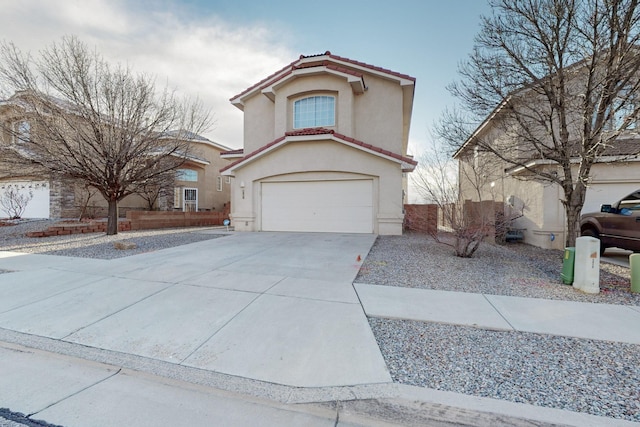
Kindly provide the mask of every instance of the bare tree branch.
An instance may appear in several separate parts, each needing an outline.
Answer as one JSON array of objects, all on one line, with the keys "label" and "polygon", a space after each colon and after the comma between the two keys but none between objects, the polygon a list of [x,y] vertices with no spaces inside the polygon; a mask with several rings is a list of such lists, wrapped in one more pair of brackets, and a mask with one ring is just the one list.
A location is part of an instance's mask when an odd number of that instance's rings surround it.
[{"label": "bare tree branch", "polygon": [[460,66],[460,80],[448,88],[460,100],[466,115],[481,125],[457,142],[456,158],[474,147],[502,163],[503,168],[525,170],[527,179],[554,184],[562,187],[567,221],[567,245],[573,245],[578,232],[579,215],[583,205],[592,166],[606,157],[617,154],[619,159],[638,154],[624,149],[619,142],[619,136],[634,128],[640,114],[639,90],[640,86],[640,56],[638,51],[640,14],[637,0],[490,0],[492,15],[482,18],[482,26],[469,59]]},{"label": "bare tree branch", "polygon": [[[137,74],[127,67],[109,64],[101,56],[74,37],[66,37],[43,51],[37,59],[23,54],[12,44],[4,44],[0,49],[0,75],[3,83],[16,93],[9,100],[31,122],[31,130],[28,140],[2,148],[14,159],[56,176],[80,180],[86,185],[97,189],[109,204],[108,234],[117,234],[118,202],[129,195],[163,182],[192,154],[187,135],[205,131],[212,123],[211,116],[199,100],[192,101],[179,99],[174,92],[165,87],[158,89],[153,78],[143,74]],[[16,136],[16,130],[12,128],[5,130]]]}]

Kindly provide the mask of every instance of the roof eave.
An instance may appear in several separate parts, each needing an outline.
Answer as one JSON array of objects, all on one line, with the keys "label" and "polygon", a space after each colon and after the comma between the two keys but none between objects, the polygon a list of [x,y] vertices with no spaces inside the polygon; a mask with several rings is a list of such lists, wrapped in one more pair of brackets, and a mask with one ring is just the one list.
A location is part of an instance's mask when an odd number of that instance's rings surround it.
[{"label": "roof eave", "polygon": [[491,113],[485,119],[475,130],[452,156],[452,158],[456,159],[488,125],[493,118],[502,110],[509,100],[509,97],[498,104]]},{"label": "roof eave", "polygon": [[401,156],[385,150],[376,149],[372,146],[341,135],[336,135],[332,133],[319,133],[321,134],[303,135],[286,135],[268,144],[257,151],[245,157],[226,167],[222,171],[222,175],[229,176],[234,176],[236,170],[245,166],[257,160],[267,154],[278,149],[282,146],[294,142],[303,142],[310,141],[331,140],[355,148],[372,155],[400,164],[402,168],[403,172],[410,172],[414,170],[417,165],[417,161],[407,157]]},{"label": "roof eave", "polygon": [[[313,70],[318,67],[295,68],[301,65],[312,63],[319,63],[324,62],[337,64],[350,69],[355,70],[398,82],[402,87],[415,85],[415,79],[414,77],[371,65],[333,55],[329,51],[324,54],[306,57],[302,56],[288,65],[237,95],[230,99],[231,104],[244,111],[244,101],[257,93],[264,92],[265,89],[275,85],[289,74],[295,75],[299,75],[302,70]],[[367,90],[364,81],[358,82],[353,76],[347,79],[355,90]],[[317,65],[326,69],[327,65]]]},{"label": "roof eave", "polygon": [[177,153],[171,153],[170,155],[174,157],[182,158],[186,161],[187,161],[204,165],[210,165],[210,162],[206,160],[191,156],[187,155],[181,155]]}]

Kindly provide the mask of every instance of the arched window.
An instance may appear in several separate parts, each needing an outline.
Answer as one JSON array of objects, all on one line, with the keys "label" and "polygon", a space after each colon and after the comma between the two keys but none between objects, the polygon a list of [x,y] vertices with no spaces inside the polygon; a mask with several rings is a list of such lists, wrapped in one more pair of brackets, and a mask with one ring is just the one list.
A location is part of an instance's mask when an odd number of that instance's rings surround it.
[{"label": "arched window", "polygon": [[298,129],[300,128],[329,126],[335,126],[335,97],[331,96],[312,96],[295,101],[294,106],[294,128]]}]

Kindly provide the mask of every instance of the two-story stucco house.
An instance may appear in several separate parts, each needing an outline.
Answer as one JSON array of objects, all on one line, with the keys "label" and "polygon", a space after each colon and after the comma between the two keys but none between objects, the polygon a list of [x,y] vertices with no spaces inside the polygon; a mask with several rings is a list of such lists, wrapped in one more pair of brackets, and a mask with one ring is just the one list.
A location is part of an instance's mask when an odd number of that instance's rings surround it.
[{"label": "two-story stucco house", "polygon": [[244,112],[244,149],[228,152],[222,156],[235,161],[222,170],[223,175],[233,177],[231,193],[232,218],[236,231],[285,231],[401,234],[406,184],[405,174],[413,170],[417,163],[406,154],[416,78],[339,56],[326,52],[319,55],[303,56],[231,99],[231,103]]},{"label": "two-story stucco house", "polygon": [[[169,182],[157,198],[157,188],[152,188],[149,195],[145,197],[135,194],[125,197],[119,204],[120,215],[124,216],[128,210],[224,211],[229,206],[231,181],[229,177],[225,177],[220,174],[220,169],[228,165],[229,161],[221,158],[220,154],[231,149],[198,134],[189,133],[184,140],[188,143],[190,151],[184,158],[184,163],[177,172],[175,182]],[[95,189],[88,188],[77,181],[52,177],[47,174],[19,167],[6,159],[0,158],[0,197],[10,190],[17,190],[18,194],[31,195],[22,218],[72,218],[81,216],[106,216],[108,203]],[[27,140],[31,137],[33,124],[20,100],[21,93],[17,93],[10,98],[0,102],[0,144],[11,145],[20,145],[22,140]],[[0,205],[0,218],[7,217],[8,213]],[[167,137],[176,137],[177,131],[166,132]]]},{"label": "two-story stucco house", "polygon": [[[512,226],[523,231],[524,243],[548,249],[563,249],[566,243],[567,225],[566,213],[563,204],[564,192],[560,185],[536,179],[532,171],[546,172],[555,176],[562,175],[562,169],[556,162],[532,152],[530,147],[523,144],[517,134],[506,130],[500,104],[478,127],[474,132],[456,152],[453,157],[458,161],[459,177],[458,181],[460,201],[491,201],[504,203],[508,213],[515,216]],[[582,213],[599,211],[602,203],[613,203],[640,188],[640,140],[635,122],[629,129],[620,132],[614,141],[608,144],[591,168]],[[502,160],[496,155],[482,146],[491,145],[511,150],[520,143],[520,153],[524,153],[521,165],[515,165]],[[575,177],[580,161],[577,153],[570,163]],[[527,93],[518,102],[530,102],[535,109],[534,97]],[[477,182],[480,175],[482,183]]]}]

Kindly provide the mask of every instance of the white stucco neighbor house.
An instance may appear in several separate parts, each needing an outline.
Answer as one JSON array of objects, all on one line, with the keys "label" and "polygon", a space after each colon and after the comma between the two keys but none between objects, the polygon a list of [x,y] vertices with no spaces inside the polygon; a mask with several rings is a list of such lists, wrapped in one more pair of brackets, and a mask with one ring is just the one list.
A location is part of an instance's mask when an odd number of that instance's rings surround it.
[{"label": "white stucco neighbor house", "polygon": [[319,55],[301,56],[290,64],[232,98],[231,103],[244,112],[244,149],[221,154],[234,162],[221,170],[223,175],[233,177],[231,192],[231,218],[237,231],[345,232],[354,233],[401,234],[406,190],[406,174],[414,169],[417,163],[407,153],[408,139],[416,78],[403,74],[338,56],[326,52]]}]

